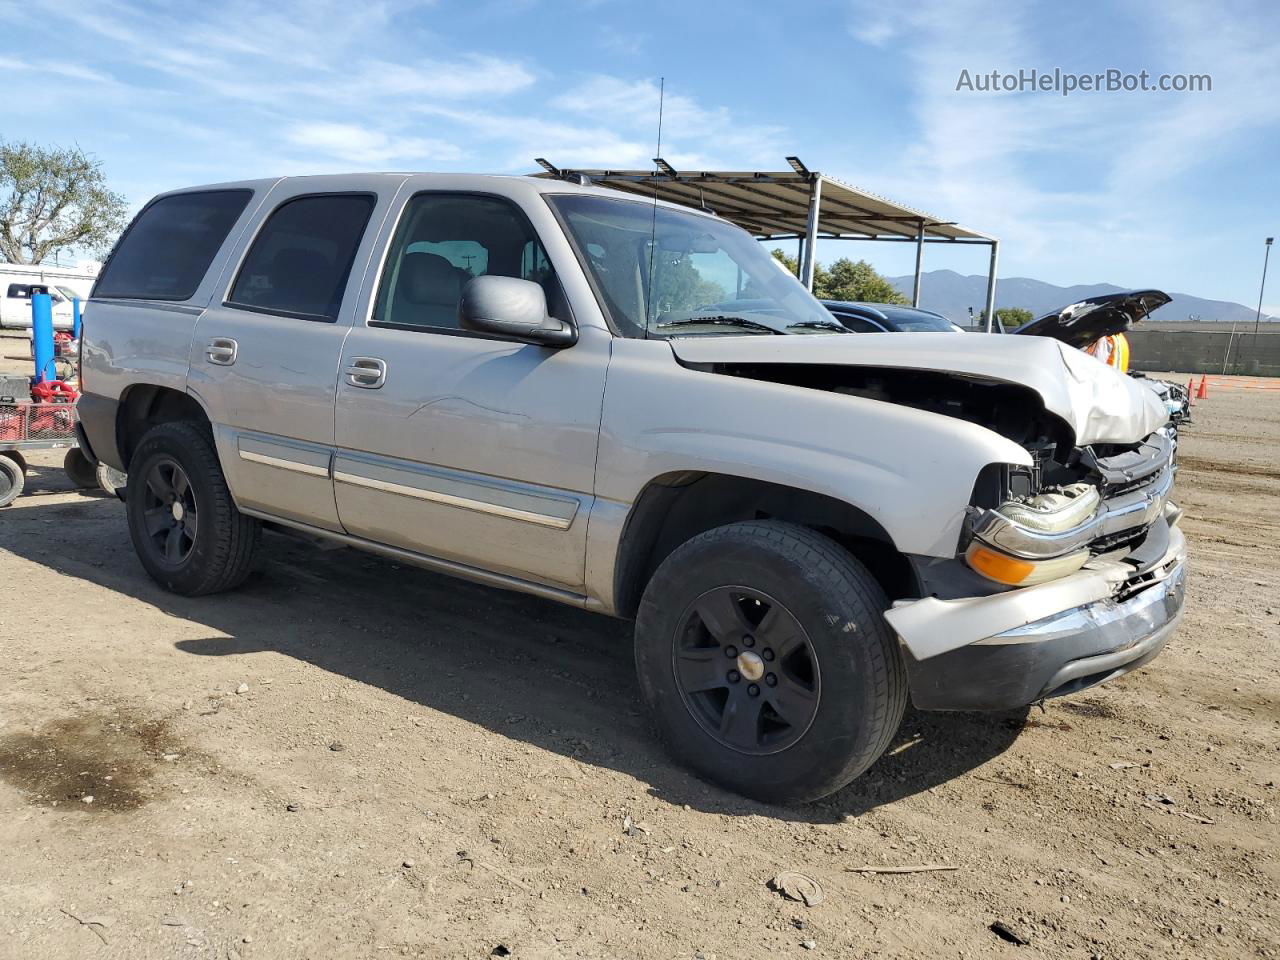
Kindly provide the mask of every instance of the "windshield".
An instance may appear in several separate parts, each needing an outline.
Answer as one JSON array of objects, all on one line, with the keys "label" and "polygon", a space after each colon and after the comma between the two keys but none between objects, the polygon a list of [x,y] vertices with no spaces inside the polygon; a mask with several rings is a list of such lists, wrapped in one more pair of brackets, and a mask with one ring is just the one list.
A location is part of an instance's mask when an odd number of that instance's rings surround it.
[{"label": "windshield", "polygon": [[647,203],[585,194],[550,195],[548,199],[566,227],[616,329],[627,337],[847,333],[815,298],[745,231],[716,218]]},{"label": "windshield", "polygon": [[961,328],[944,317],[922,311],[910,310],[897,310],[881,308],[887,317],[898,330],[905,332],[964,332]]},{"label": "windshield", "polygon": [[80,297],[80,294],[68,287],[62,286],[58,286],[54,288],[67,300],[73,300]]}]

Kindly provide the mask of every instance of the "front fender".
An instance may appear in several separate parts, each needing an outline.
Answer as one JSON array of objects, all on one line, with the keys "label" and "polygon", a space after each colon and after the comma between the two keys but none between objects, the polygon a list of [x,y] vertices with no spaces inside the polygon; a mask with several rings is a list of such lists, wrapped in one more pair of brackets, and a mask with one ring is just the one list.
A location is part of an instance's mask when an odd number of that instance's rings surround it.
[{"label": "front fender", "polygon": [[991,462],[1030,465],[1030,455],[1021,446],[979,425],[881,401],[699,371],[677,364],[666,341],[615,340],[606,387],[596,481],[596,495],[608,504],[631,505],[651,478],[679,471],[703,471],[749,477],[829,496],[857,507],[882,526],[900,552],[939,557],[953,557],[978,471]]}]

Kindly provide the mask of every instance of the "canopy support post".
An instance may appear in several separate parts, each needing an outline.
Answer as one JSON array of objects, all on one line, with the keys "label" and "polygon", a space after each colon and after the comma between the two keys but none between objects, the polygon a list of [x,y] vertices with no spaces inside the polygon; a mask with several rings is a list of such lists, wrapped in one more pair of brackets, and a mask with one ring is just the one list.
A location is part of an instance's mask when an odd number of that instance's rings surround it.
[{"label": "canopy support post", "polygon": [[919,308],[921,287],[922,263],[924,244],[924,223],[922,220],[918,226],[916,244],[915,270],[912,294],[912,308]]},{"label": "canopy support post", "polygon": [[992,239],[989,271],[986,296],[985,315],[985,331],[990,334],[994,329],[995,314],[996,279],[998,259],[999,241]]},{"label": "canopy support post", "polygon": [[819,210],[821,199],[821,187],[822,179],[820,175],[812,175],[810,200],[806,226],[801,275],[801,281],[808,290],[812,291],[814,282],[816,242],[819,225]]}]

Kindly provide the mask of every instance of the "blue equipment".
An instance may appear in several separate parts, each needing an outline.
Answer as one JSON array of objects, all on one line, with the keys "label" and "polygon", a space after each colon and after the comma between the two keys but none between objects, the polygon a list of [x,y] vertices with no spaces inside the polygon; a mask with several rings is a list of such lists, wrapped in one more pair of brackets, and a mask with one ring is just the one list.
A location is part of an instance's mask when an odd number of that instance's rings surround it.
[{"label": "blue equipment", "polygon": [[32,286],[31,291],[31,300],[33,343],[33,350],[35,361],[35,373],[34,382],[58,379],[55,358],[52,304],[52,300],[47,287]]}]

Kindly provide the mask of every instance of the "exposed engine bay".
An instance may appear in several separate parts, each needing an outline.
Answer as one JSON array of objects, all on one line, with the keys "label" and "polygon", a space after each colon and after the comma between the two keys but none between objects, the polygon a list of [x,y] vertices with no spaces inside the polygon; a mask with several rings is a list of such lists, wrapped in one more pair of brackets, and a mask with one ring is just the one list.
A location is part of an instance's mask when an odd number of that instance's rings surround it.
[{"label": "exposed engine bay", "polygon": [[712,364],[710,372],[866,398],[936,413],[984,426],[1024,447],[1071,445],[1070,427],[1048,411],[1036,391],[1027,386],[961,374],[935,371],[839,365],[793,364],[722,364]]},{"label": "exposed engine bay", "polygon": [[1166,504],[1175,471],[1176,425],[1168,424],[1138,442],[1076,445],[1069,425],[1046,409],[1040,395],[1030,387],[971,375],[926,370],[814,364],[720,363],[701,366],[710,372],[856,396],[926,411],[981,425],[1022,446],[1032,456],[1031,466],[991,463],[978,475],[970,502],[970,518],[958,549],[981,572],[984,551],[1002,565],[988,567],[988,577],[1004,584],[1028,585],[1061,576],[1064,567],[1077,568],[1099,554],[1139,548],[1159,521],[1164,536],[1151,546],[1154,552],[1167,544]]}]

